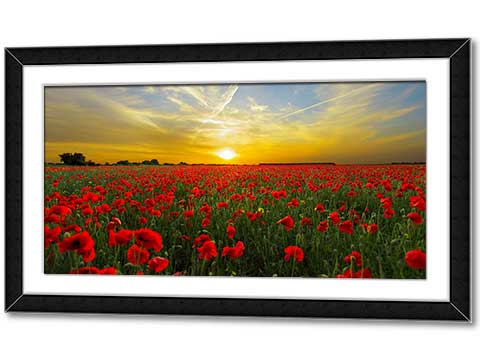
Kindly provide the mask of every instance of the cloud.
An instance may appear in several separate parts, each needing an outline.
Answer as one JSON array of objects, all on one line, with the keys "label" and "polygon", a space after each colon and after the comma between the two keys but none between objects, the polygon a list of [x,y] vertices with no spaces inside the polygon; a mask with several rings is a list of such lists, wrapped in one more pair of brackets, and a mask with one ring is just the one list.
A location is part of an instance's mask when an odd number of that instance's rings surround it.
[{"label": "cloud", "polygon": [[412,139],[416,139],[418,138],[425,139],[426,135],[426,129],[419,129],[421,130],[416,130],[403,133],[397,134],[376,139],[374,143],[378,145],[383,144],[389,144],[387,145],[395,144],[399,144],[408,145]]},{"label": "cloud", "polygon": [[223,111],[225,107],[229,104],[238,89],[238,85],[230,85],[226,86],[216,85],[210,85],[208,86],[172,86],[164,89],[165,92],[170,93],[168,99],[181,107],[183,106],[190,111],[193,109],[200,112],[209,117],[214,117]]},{"label": "cloud", "polygon": [[303,112],[331,102],[342,99],[346,97],[351,96],[359,92],[374,88],[374,87],[379,85],[373,84],[369,84],[371,85],[367,85],[357,88],[355,88],[343,94],[328,98],[303,108],[297,110],[286,114],[280,117],[280,119],[286,118]]},{"label": "cloud", "polygon": [[268,110],[270,106],[266,105],[259,105],[253,97],[248,96],[247,98],[249,105],[249,110],[253,112],[263,112]]}]

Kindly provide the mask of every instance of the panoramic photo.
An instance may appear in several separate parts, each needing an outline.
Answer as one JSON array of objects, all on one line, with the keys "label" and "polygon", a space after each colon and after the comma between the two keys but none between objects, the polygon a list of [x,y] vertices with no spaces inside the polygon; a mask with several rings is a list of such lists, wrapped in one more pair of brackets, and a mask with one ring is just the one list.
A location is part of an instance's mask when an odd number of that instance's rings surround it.
[{"label": "panoramic photo", "polygon": [[426,279],[426,82],[364,82],[152,85],[44,87],[45,154],[44,185],[44,273],[49,274],[280,277],[359,279]]}]

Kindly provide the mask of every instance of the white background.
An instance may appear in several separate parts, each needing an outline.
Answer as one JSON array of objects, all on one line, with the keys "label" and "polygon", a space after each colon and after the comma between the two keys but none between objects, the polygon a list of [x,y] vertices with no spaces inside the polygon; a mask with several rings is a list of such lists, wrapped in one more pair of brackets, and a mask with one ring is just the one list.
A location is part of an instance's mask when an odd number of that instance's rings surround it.
[{"label": "white background", "polygon": [[[474,47],[480,36],[477,2],[464,0],[450,1],[346,1],[316,2],[300,1],[189,1],[88,1],[76,2],[54,1],[16,1],[2,2],[0,10],[0,46],[24,46],[212,42],[234,42],[403,38],[473,37]],[[480,334],[478,325],[414,322],[329,320],[301,320],[136,316],[28,315],[0,314],[0,356],[6,359],[32,356],[52,359],[121,358],[138,359],[146,357],[167,358],[216,358],[243,359],[250,354],[256,358],[344,358],[348,357],[378,359],[432,358],[436,356],[456,358],[478,353],[478,338]],[[4,245],[2,240],[0,248],[0,267],[3,271]],[[4,217],[2,204],[0,218],[0,228],[4,232]],[[1,75],[0,99],[3,98],[3,69]],[[478,266],[474,272],[474,285],[478,285]],[[3,288],[4,274],[2,270],[0,278],[0,288]],[[474,90],[476,82],[476,59],[474,65]],[[478,258],[478,247],[474,247],[474,259]],[[3,205],[4,197],[2,183],[0,197]],[[474,210],[473,223],[480,220]],[[4,156],[3,143],[0,147],[0,158]],[[478,94],[474,94],[473,102],[478,102]],[[4,104],[2,100],[0,112],[4,114]],[[478,127],[474,127],[475,137],[478,137]],[[4,128],[0,126],[2,140]]]}]

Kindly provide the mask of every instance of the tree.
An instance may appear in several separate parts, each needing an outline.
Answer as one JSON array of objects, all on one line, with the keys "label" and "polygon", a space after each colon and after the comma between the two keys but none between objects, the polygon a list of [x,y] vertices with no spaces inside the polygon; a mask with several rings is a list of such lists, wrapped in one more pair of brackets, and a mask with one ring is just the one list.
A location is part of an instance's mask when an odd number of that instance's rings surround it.
[{"label": "tree", "polygon": [[121,160],[117,162],[117,165],[128,165],[130,164],[128,160]]},{"label": "tree", "polygon": [[159,165],[159,163],[157,159],[152,159],[150,162],[151,165]]},{"label": "tree", "polygon": [[59,154],[59,155],[61,162],[65,164],[65,165],[80,166],[86,165],[86,160],[85,156],[81,153],[62,153],[64,154]]},{"label": "tree", "polygon": [[151,162],[149,160],[145,160],[141,163],[144,165],[151,165]]}]

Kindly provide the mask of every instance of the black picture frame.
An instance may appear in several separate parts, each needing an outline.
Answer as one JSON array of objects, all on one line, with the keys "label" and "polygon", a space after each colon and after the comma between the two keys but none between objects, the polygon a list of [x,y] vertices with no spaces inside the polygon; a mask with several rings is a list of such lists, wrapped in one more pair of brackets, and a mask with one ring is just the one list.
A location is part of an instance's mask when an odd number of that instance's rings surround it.
[{"label": "black picture frame", "polygon": [[[403,319],[471,321],[471,286],[470,165],[471,71],[471,39],[399,40],[314,42],[168,45],[14,48],[5,48],[6,192],[5,222],[6,226],[6,248],[5,312],[67,312],[90,313],[167,314],[295,317]],[[191,62],[300,60],[397,59],[403,58],[448,58],[450,66],[450,299],[444,302],[309,300],[217,298],[109,296],[31,295],[24,293],[22,285],[22,170],[25,165],[22,160],[22,81],[23,67],[27,65],[150,63]]]}]

